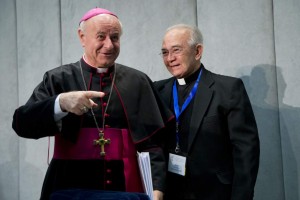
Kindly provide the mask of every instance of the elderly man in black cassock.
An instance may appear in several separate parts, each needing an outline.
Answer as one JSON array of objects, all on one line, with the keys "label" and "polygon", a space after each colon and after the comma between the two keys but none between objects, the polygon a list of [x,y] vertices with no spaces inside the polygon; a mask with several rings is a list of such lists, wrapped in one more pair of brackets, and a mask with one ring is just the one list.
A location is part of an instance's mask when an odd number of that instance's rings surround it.
[{"label": "elderly man in black cassock", "polygon": [[64,65],[46,72],[42,82],[34,89],[33,93],[26,104],[16,109],[13,120],[13,128],[20,137],[36,139],[49,136],[55,136],[54,154],[46,174],[41,194],[41,199],[49,199],[54,192],[67,191],[64,195],[68,196],[73,191],[73,196],[81,191],[92,191],[97,190],[132,192],[131,194],[143,192],[136,156],[136,151],[145,151],[150,153],[154,194],[154,199],[162,199],[165,179],[165,161],[157,137],[166,124],[173,116],[163,105],[152,85],[152,81],[143,72],[115,63],[120,51],[120,37],[122,33],[122,26],[117,16],[110,11],[100,8],[95,8],[86,13],[80,21],[78,34],[84,53],[81,59],[77,62]]}]

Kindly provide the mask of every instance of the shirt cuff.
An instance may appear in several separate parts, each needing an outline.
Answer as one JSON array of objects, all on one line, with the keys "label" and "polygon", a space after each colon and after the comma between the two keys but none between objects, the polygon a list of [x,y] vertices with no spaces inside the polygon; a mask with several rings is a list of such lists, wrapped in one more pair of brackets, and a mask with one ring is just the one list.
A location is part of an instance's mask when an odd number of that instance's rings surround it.
[{"label": "shirt cuff", "polygon": [[63,112],[61,109],[59,102],[60,95],[59,94],[55,100],[54,109],[54,119],[56,122],[60,120],[68,114],[68,112]]}]

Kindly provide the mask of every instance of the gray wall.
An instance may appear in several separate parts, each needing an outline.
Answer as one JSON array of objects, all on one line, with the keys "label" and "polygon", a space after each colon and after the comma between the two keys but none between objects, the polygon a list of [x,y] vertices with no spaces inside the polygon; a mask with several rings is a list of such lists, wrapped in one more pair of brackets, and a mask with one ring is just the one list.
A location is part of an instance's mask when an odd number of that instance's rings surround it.
[{"label": "gray wall", "polygon": [[19,138],[11,128],[12,116],[15,108],[25,103],[31,94],[34,87],[40,82],[45,71],[63,64],[78,61],[83,53],[76,33],[79,19],[89,9],[97,6],[106,8],[117,13],[124,26],[124,34],[121,41],[121,53],[118,59],[119,62],[145,72],[154,80],[170,77],[159,55],[163,33],[167,27],[177,23],[185,23],[199,26],[203,33],[205,49],[202,61],[207,68],[218,73],[242,78],[250,97],[258,124],[261,143],[261,162],[255,192],[255,200],[300,200],[300,156],[296,153],[300,152],[300,96],[299,92],[300,58],[300,0],[230,0],[226,1],[218,0],[213,1],[199,0],[153,0],[99,1],[63,0],[0,0],[0,79],[1,84],[0,117],[0,200],[19,200],[38,199],[47,166],[48,145],[51,159],[53,148],[53,138],[34,140]]}]

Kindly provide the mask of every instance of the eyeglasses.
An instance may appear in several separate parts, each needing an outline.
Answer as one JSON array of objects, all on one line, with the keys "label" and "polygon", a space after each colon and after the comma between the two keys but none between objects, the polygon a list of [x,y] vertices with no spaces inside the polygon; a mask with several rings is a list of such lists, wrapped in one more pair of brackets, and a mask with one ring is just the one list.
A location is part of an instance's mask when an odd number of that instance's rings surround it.
[{"label": "eyeglasses", "polygon": [[182,48],[184,47],[174,47],[169,50],[165,49],[162,49],[162,52],[159,54],[164,58],[165,58],[169,56],[169,54],[175,56],[181,55],[184,49]]}]

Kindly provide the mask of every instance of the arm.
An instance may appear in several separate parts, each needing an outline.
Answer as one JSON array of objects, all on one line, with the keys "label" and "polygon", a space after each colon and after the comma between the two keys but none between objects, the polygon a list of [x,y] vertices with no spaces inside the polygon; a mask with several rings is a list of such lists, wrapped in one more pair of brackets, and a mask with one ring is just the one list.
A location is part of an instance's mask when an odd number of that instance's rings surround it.
[{"label": "arm", "polygon": [[242,81],[239,78],[235,83],[232,89],[232,94],[229,105],[230,105],[230,108],[228,116],[228,126],[232,148],[234,171],[232,191],[232,199],[243,199],[247,200],[253,199],[254,188],[256,180],[258,170],[259,162],[259,143],[258,132],[254,116],[250,102]]},{"label": "arm", "polygon": [[35,102],[32,102],[32,96],[27,104],[16,109],[13,117],[13,121],[12,126],[16,133],[21,137],[37,139],[42,137],[51,136],[58,132],[58,128],[55,121],[53,116],[54,110],[54,104],[56,96],[54,96],[43,100]]},{"label": "arm", "polygon": [[[63,117],[67,125],[72,125],[72,120],[83,114],[82,107],[85,106],[88,108],[95,106],[98,106],[89,98],[96,97],[103,97],[104,93],[100,92],[88,91],[77,91],[73,92],[61,93],[63,86],[61,81],[55,82],[55,79],[48,74],[47,72],[44,76],[43,81],[35,89],[26,104],[16,109],[14,114],[12,126],[16,133],[21,137],[38,139],[39,138],[48,136],[52,136],[59,132],[57,124],[57,120],[59,120]],[[57,102],[62,110],[71,114],[65,117],[65,114],[57,119],[55,113],[55,104],[57,108]],[[65,128],[68,126],[63,126],[63,131],[70,132]],[[61,98],[57,98],[59,93]],[[58,103],[56,100],[58,99]],[[74,120],[73,123],[74,126]]]},{"label": "arm", "polygon": [[57,97],[54,87],[49,78],[49,73],[46,73],[43,78],[43,80],[34,90],[31,96],[25,105],[21,106],[15,110],[13,118],[12,126],[16,133],[21,137],[37,139],[42,137],[54,135],[58,130],[56,123],[54,119],[54,110],[55,100]]}]

